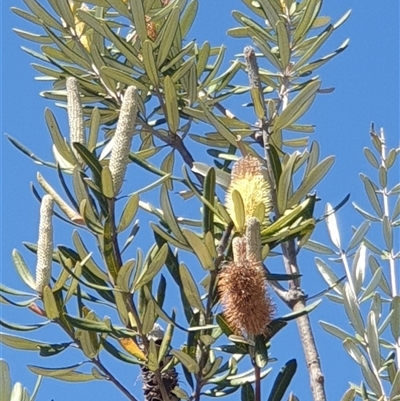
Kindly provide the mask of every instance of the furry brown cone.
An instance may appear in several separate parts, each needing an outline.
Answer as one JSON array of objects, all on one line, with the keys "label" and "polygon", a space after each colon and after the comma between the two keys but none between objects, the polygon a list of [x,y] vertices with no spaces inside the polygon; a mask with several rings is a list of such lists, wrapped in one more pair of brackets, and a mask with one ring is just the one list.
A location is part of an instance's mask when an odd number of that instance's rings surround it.
[{"label": "furry brown cone", "polygon": [[219,275],[218,287],[220,296],[224,311],[224,315],[230,327],[236,334],[243,335],[257,335],[265,333],[267,325],[271,322],[275,309],[275,307],[267,293],[267,287],[262,265],[259,263],[251,262],[237,263],[232,261],[225,265]]}]

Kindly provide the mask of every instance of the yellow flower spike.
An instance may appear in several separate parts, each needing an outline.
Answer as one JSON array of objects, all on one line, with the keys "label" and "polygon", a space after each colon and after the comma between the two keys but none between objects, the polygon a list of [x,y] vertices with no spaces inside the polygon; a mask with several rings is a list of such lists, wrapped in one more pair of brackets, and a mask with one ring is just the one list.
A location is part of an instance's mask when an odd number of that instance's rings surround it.
[{"label": "yellow flower spike", "polygon": [[[231,176],[231,182],[227,192],[226,201],[226,207],[235,225],[236,230],[243,233],[245,226],[245,221],[249,218],[256,217],[262,224],[271,210],[272,206],[270,196],[270,188],[264,173],[262,165],[257,158],[247,155],[236,162],[233,166]],[[235,192],[239,194],[243,204],[244,218],[240,215],[241,211],[240,199]]]}]

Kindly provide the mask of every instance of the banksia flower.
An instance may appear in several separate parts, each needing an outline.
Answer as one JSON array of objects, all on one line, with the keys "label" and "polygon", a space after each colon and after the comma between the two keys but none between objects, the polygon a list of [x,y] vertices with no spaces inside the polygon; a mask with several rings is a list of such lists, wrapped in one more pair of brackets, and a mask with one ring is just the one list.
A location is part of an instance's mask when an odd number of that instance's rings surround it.
[{"label": "banksia flower", "polygon": [[270,188],[261,164],[258,159],[249,155],[238,160],[233,166],[231,174],[231,182],[226,195],[226,207],[235,225],[236,231],[243,232],[245,228],[236,214],[235,209],[235,205],[232,196],[235,190],[239,193],[242,199],[243,203],[245,217],[244,222],[251,217],[257,217],[262,223],[271,210]]},{"label": "banksia flower", "polygon": [[41,294],[45,286],[49,284],[51,276],[52,257],[53,247],[53,228],[52,224],[53,204],[53,198],[47,194],[42,198],[40,212],[39,233],[37,254],[36,277],[36,289],[40,295]]},{"label": "banksia flower", "polygon": [[[142,373],[141,373],[143,385],[142,385],[145,401],[164,401],[160,389],[156,376],[156,373],[152,371],[146,366],[142,366],[141,369]],[[163,385],[170,401],[178,401],[178,398],[171,392],[178,384],[178,375],[174,367],[161,372],[160,375]],[[149,340],[153,340],[158,347],[161,343],[162,339],[164,335],[164,331],[161,326],[156,323],[151,332],[149,332],[147,336]],[[160,369],[169,362],[170,357],[167,355],[160,363]]]},{"label": "banksia flower", "polygon": [[135,87],[129,86],[126,90],[122,104],[114,138],[113,137],[114,143],[111,153],[109,166],[113,181],[114,193],[119,194],[123,182],[129,158],[129,154],[133,137],[137,112],[137,91]]},{"label": "banksia flower", "polygon": [[226,320],[235,333],[242,335],[257,335],[265,333],[267,325],[271,322],[275,311],[275,306],[272,301],[267,292],[267,283],[264,272],[261,255],[260,224],[257,218],[251,217],[246,222],[246,232],[244,237],[236,237],[233,241],[233,261],[229,262],[224,266],[219,274],[218,283],[218,289]]},{"label": "banksia flower", "polygon": [[68,117],[70,132],[70,140],[73,151],[80,165],[84,162],[78,153],[72,145],[75,141],[81,144],[85,144],[85,132],[83,115],[83,111],[80,99],[78,83],[77,79],[74,77],[68,77],[66,81],[67,97],[67,103]]}]

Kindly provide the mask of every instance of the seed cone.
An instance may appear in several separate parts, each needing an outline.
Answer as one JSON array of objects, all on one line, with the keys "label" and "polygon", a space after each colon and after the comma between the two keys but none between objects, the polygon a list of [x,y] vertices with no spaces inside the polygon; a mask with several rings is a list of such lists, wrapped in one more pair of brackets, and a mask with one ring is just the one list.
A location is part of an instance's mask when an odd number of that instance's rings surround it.
[{"label": "seed cone", "polygon": [[218,288],[225,317],[229,325],[234,332],[239,335],[257,335],[265,333],[267,325],[271,322],[275,311],[275,307],[267,293],[266,281],[261,263],[252,262],[238,263],[232,261],[225,265],[219,275]]},{"label": "seed cone", "polygon": [[[143,385],[142,385],[145,401],[164,401],[157,380],[155,373],[147,367],[143,365],[141,368],[141,373]],[[173,367],[161,373],[161,379],[165,389],[169,397],[170,401],[178,401],[178,398],[171,392],[178,384],[178,375],[175,369]],[[155,323],[153,328],[147,335],[147,339],[154,341],[158,348],[161,344],[164,335],[164,330],[159,324]],[[166,355],[160,363],[160,369],[170,361],[171,357],[170,355]]]},{"label": "seed cone", "polygon": [[[142,366],[142,377],[144,397],[145,401],[164,401],[161,394],[155,375],[155,373],[144,366]],[[170,392],[178,385],[178,375],[174,367],[166,371],[161,373],[161,377],[166,391],[169,395],[171,401],[176,401],[179,399],[174,395]]]}]

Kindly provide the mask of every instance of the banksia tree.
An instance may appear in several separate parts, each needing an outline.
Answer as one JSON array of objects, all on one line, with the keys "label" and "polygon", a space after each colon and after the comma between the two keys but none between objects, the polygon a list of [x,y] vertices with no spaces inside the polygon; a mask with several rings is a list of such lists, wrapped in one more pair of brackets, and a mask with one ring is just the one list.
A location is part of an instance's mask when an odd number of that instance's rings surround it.
[{"label": "banksia tree", "polygon": [[[38,255],[36,282],[20,251],[13,251],[13,262],[23,281],[37,292],[21,303],[8,299],[9,294],[26,297],[26,293],[1,286],[3,302],[22,307],[46,320],[32,326],[0,321],[9,330],[29,331],[50,324],[61,329],[69,341],[43,341],[2,333],[1,342],[16,349],[37,350],[41,356],[59,355],[74,347],[83,358],[71,367],[28,366],[36,374],[70,382],[107,380],[128,400],[191,400],[229,395],[240,390],[242,401],[282,400],[299,365],[294,357],[280,363],[280,373],[271,362],[284,327],[295,319],[306,356],[301,366],[308,369],[313,400],[326,401],[323,372],[308,315],[320,301],[311,303],[303,291],[299,259],[302,249],[327,250],[310,238],[321,219],[315,217],[316,190],[334,162],[332,155],[320,161],[318,143],[309,144],[308,137],[291,141],[286,131],[312,133],[314,127],[300,122],[321,90],[321,80],[313,72],[347,48],[347,42],[320,60],[314,58],[325,40],[346,21],[348,14],[334,24],[320,14],[321,0],[243,1],[250,13],[232,12],[240,26],[228,30],[229,36],[247,39],[249,45],[227,70],[220,72],[225,50],[223,46],[200,45],[188,36],[197,13],[198,0],[151,1],[93,0],[86,5],[75,1],[49,2],[49,13],[39,0],[25,1],[30,11],[14,9],[15,13],[44,29],[41,35],[17,31],[22,37],[42,43],[40,61],[49,65],[33,65],[54,86],[42,95],[66,104],[69,122],[69,140],[65,139],[53,112],[46,108],[45,118],[52,142],[54,161],[44,161],[11,137],[11,142],[37,163],[56,171],[60,186],[51,185],[38,173],[40,189],[31,186],[37,199],[43,195],[39,241],[26,247]],[[327,209],[326,216],[337,254],[345,264],[348,283],[344,284],[320,261],[316,263],[331,287],[340,292],[341,300],[357,333],[348,342],[366,377],[366,384],[351,388],[343,400],[353,400],[357,393],[368,399],[367,385],[378,398],[386,395],[381,380],[387,379],[395,392],[399,382],[398,363],[392,355],[381,357],[378,325],[380,302],[377,295],[366,328],[351,303],[359,304],[372,296],[368,289],[383,283],[377,279],[364,292],[362,266],[350,273],[331,219],[339,207]],[[383,209],[377,199],[377,187],[368,178],[362,177],[371,203],[383,225],[387,245],[392,245],[392,230],[399,225],[388,218],[386,172],[396,159],[397,149],[387,154],[380,138],[380,160],[366,153],[377,167],[382,184]],[[51,216],[54,201],[54,217],[73,227],[69,243],[52,246]],[[241,95],[253,111],[251,121],[242,120],[226,107],[228,99]],[[397,289],[393,285],[390,315],[382,325],[384,330],[392,316],[393,343],[399,336],[396,321],[399,312]],[[281,257],[283,270],[271,272],[271,256]],[[120,364],[131,379],[123,383],[113,367]],[[398,255],[391,249],[387,257],[396,282],[394,262]],[[352,245],[361,243],[366,227],[361,227]],[[248,85],[236,84],[239,73],[247,75]],[[356,267],[365,254],[365,246],[356,255]],[[372,270],[381,271],[375,260],[371,259]],[[140,374],[143,386],[133,387]],[[326,331],[339,333],[325,322]],[[273,382],[267,377],[272,370],[276,372]],[[142,220],[150,220],[150,227],[141,225]]]}]

